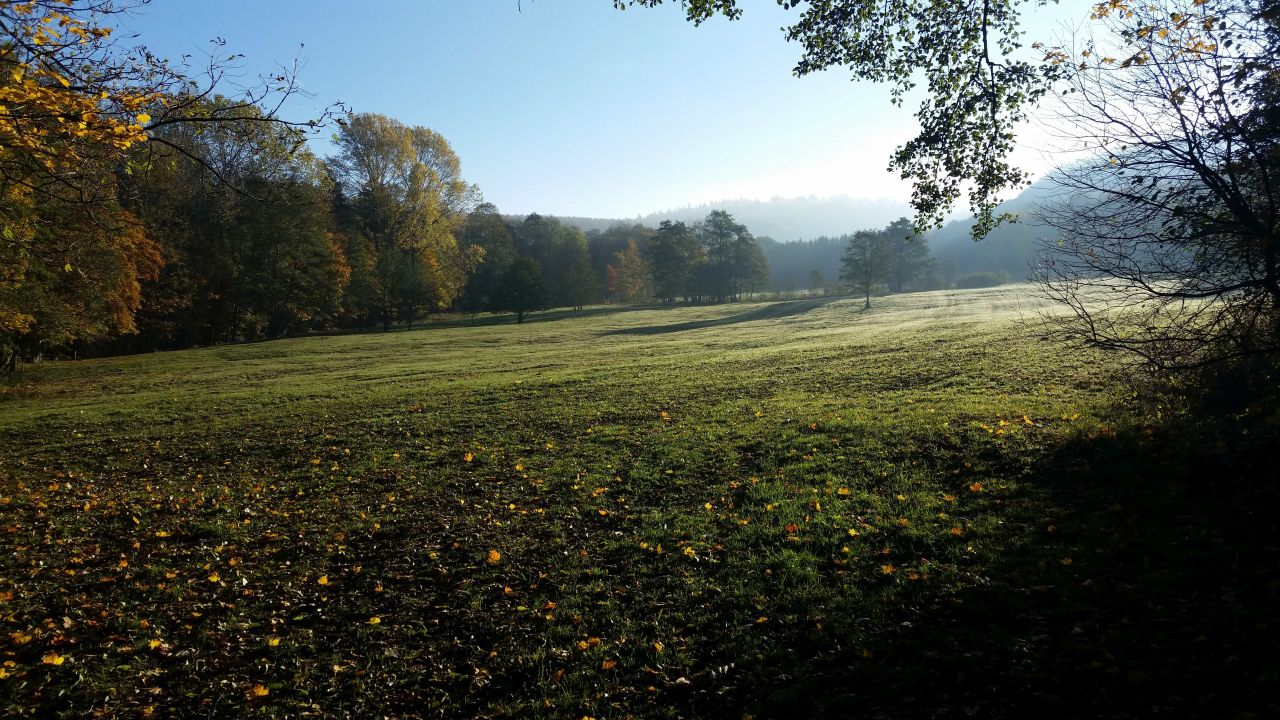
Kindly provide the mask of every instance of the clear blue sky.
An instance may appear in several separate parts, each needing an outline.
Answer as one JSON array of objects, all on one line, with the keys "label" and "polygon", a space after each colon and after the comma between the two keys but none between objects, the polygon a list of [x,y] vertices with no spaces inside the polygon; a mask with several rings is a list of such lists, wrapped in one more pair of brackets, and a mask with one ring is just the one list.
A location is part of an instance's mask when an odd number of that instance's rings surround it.
[{"label": "clear blue sky", "polygon": [[[293,115],[308,116],[339,99],[356,111],[375,111],[442,132],[460,156],[465,176],[504,212],[625,217],[720,199],[812,195],[907,200],[909,188],[885,170],[892,147],[912,136],[912,107],[892,108],[886,88],[853,83],[839,69],[799,79],[790,74],[800,48],[784,41],[780,28],[795,16],[767,0],[750,0],[742,21],[718,19],[697,28],[684,21],[678,1],[659,8],[616,11],[608,0],[382,0],[378,2],[253,0],[154,0],[120,27],[164,57],[206,53],[215,36],[228,40],[224,52],[244,53],[244,79],[299,57],[304,63],[300,79],[315,98],[294,104]],[[1070,12],[1036,13],[1029,30],[1045,33],[1051,18],[1082,15],[1087,2],[1068,0]],[[1028,165],[1045,165],[1034,153],[1025,156]]]}]

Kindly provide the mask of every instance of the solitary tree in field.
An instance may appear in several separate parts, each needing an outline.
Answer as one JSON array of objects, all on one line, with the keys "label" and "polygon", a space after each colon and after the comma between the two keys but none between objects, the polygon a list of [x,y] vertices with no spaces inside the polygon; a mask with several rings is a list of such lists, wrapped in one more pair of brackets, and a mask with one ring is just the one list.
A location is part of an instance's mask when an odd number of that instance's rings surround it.
[{"label": "solitary tree in field", "polygon": [[871,291],[877,286],[886,282],[890,276],[891,266],[891,257],[886,234],[879,231],[861,230],[848,237],[848,244],[842,259],[842,267],[841,278],[849,282],[856,292],[865,296],[864,310],[871,308],[870,297]]},{"label": "solitary tree in field", "polygon": [[525,256],[515,260],[504,274],[493,302],[491,310],[513,312],[517,315],[517,323],[522,323],[526,313],[547,307],[547,293],[542,280],[541,270],[535,261]]}]

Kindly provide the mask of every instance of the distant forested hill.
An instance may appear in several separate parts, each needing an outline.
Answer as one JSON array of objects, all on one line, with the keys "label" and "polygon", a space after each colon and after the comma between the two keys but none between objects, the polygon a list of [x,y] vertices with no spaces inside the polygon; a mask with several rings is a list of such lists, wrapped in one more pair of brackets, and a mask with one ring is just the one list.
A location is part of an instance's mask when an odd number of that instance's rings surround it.
[{"label": "distant forested hill", "polygon": [[1037,241],[1043,237],[1052,234],[1052,230],[1036,222],[1032,214],[1038,204],[1048,202],[1052,187],[1051,181],[1040,180],[1030,186],[1019,195],[1000,206],[1000,211],[1019,215],[1019,222],[1004,223],[983,240],[975,243],[970,236],[972,220],[953,221],[930,235],[930,246],[939,274],[946,279],[967,273],[991,271],[1004,271],[1015,281],[1026,279],[1037,250]]},{"label": "distant forested hill", "polygon": [[618,224],[638,224],[656,228],[664,219],[689,223],[700,221],[712,210],[725,210],[759,237],[770,237],[780,241],[809,240],[824,236],[836,237],[863,228],[882,227],[900,217],[912,215],[910,207],[903,203],[885,200],[864,200],[843,196],[830,198],[805,197],[791,198],[774,198],[766,201],[754,200],[729,200],[657,212],[635,218],[620,219],[556,216],[564,223],[577,226],[585,232],[603,230]]},{"label": "distant forested hill", "polygon": [[[703,219],[713,209],[726,209],[759,239],[769,261],[771,279],[774,289],[801,289],[814,287],[817,280],[830,285],[838,282],[844,244],[839,238],[860,229],[882,228],[897,218],[912,216],[911,207],[890,201],[871,201],[842,197],[822,199],[812,198],[775,198],[767,201],[737,200],[689,207],[627,219],[558,216],[559,220],[589,233],[639,225],[652,228],[667,219],[694,223]],[[1035,222],[1031,212],[1049,197],[1052,184],[1042,179],[1001,206],[1001,211],[1017,214],[1019,221],[1003,224],[982,242],[974,243],[970,237],[971,219],[953,221],[928,236],[939,279],[947,285],[963,274],[986,272],[1004,272],[1014,281],[1027,278],[1038,240],[1051,231]]]}]

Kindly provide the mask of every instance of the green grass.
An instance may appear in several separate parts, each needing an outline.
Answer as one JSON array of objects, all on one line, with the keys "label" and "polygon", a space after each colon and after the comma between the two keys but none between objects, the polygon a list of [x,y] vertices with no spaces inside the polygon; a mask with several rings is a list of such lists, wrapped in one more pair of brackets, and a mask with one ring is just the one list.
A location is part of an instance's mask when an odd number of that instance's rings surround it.
[{"label": "green grass", "polygon": [[1043,340],[1034,319],[1040,303],[1018,287],[883,297],[869,313],[848,300],[593,312],[516,325],[459,323],[407,332],[319,337],[38,367],[0,394],[0,707],[7,716],[728,717],[1126,714],[1262,712],[1277,667],[1246,660],[1275,636],[1266,609],[1276,596],[1273,557],[1220,550],[1254,525],[1232,524],[1227,506],[1197,506],[1190,476],[1105,357]]}]

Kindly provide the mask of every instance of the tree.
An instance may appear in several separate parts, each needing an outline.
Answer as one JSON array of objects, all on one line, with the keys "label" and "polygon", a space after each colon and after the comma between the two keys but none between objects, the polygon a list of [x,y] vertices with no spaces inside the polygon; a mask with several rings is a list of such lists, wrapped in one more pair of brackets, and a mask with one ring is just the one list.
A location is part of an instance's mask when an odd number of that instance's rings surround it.
[{"label": "tree", "polygon": [[614,262],[609,266],[614,270],[613,281],[613,291],[615,300],[626,303],[637,303],[649,297],[652,278],[650,267],[641,254],[635,242],[631,240],[624,249],[614,254]]},{"label": "tree", "polygon": [[861,230],[848,237],[848,245],[843,257],[841,278],[849,282],[854,290],[865,297],[864,309],[870,309],[870,296],[873,289],[889,279],[891,268],[891,258],[886,234],[880,231],[868,230]]},{"label": "tree", "polygon": [[704,260],[696,238],[685,223],[665,220],[660,225],[650,244],[648,259],[653,275],[656,296],[669,305],[678,296],[688,297],[695,266]]},{"label": "tree", "polygon": [[443,136],[425,127],[410,127],[377,113],[348,114],[337,137],[338,154],[330,162],[335,176],[347,192],[357,197],[356,206],[377,258],[373,264],[376,281],[375,306],[369,309],[387,328],[396,317],[411,323],[417,314],[446,308],[463,289],[469,272],[483,259],[483,249],[477,246],[462,248],[454,236],[477,200],[478,189],[462,180],[459,160]]},{"label": "tree", "polygon": [[916,233],[911,222],[904,217],[893,222],[884,230],[890,256],[890,273],[887,281],[890,291],[897,293],[912,289],[920,289],[933,263],[929,254],[928,240],[924,235]]},{"label": "tree", "polygon": [[1074,140],[1071,149],[1089,158],[1059,170],[1054,177],[1066,198],[1043,209],[1042,220],[1059,232],[1045,244],[1037,275],[1047,293],[1074,311],[1059,327],[1066,335],[1100,347],[1130,351],[1152,368],[1167,370],[1280,351],[1280,123],[1276,108],[1280,51],[1275,36],[1280,7],[1274,2],[1172,0],[1147,5],[1100,6],[1095,10],[1120,44],[1085,41],[1058,120]]},{"label": "tree", "polygon": [[516,229],[515,237],[516,251],[522,256],[531,258],[538,264],[547,292],[547,301],[553,306],[578,306],[586,299],[581,294],[581,264],[585,261],[589,266],[590,258],[586,236],[578,229],[565,225],[556,219],[531,213]]},{"label": "tree", "polygon": [[[930,93],[915,113],[921,129],[918,135],[894,152],[890,166],[915,185],[912,199],[918,230],[940,226],[947,212],[967,185],[969,206],[978,220],[973,231],[977,238],[992,230],[999,219],[994,212],[1001,192],[1024,185],[1028,176],[1006,160],[1015,146],[1014,128],[1064,70],[1057,49],[1049,49],[1042,63],[1021,58],[1020,10],[1027,4],[1043,5],[1050,0],[965,0],[950,2],[927,0],[777,0],[786,9],[805,7],[797,21],[785,30],[787,40],[799,43],[804,49],[794,71],[798,76],[842,65],[857,79],[892,84],[895,104],[923,77]],[[742,13],[739,0],[682,0],[688,20],[698,24],[720,14],[734,20]],[[614,0],[615,7],[660,5],[663,0]]]},{"label": "tree", "polygon": [[458,308],[465,312],[476,312],[487,308],[501,281],[502,275],[516,258],[515,242],[510,228],[492,203],[481,203],[469,215],[460,232],[459,241],[464,248],[480,248],[483,252],[483,261],[468,278],[465,289],[457,301]]},{"label": "tree", "polygon": [[[344,228],[335,232],[334,204],[344,204],[318,159],[293,143],[294,134],[278,124],[250,121],[262,113],[246,107],[238,112],[249,124],[172,125],[156,130],[156,136],[185,149],[180,153],[159,142],[152,147],[148,162],[135,167],[117,182],[147,236],[163,247],[165,263],[156,280],[144,283],[138,322],[141,335],[134,348],[167,348],[280,336],[326,325],[338,317],[349,276]],[[219,105],[233,102],[216,97],[208,102]],[[111,344],[123,350],[126,339]]]},{"label": "tree", "polygon": [[733,264],[733,299],[737,300],[744,294],[748,295],[768,287],[769,283],[769,264],[760,243],[748,234],[739,237],[734,247]]},{"label": "tree", "polygon": [[[186,65],[166,63],[140,47],[130,48],[112,42],[108,20],[131,9],[133,2],[58,0],[4,1],[0,2],[0,109],[0,342],[0,361],[10,366],[17,354],[65,348],[70,344],[137,330],[134,316],[142,301],[141,282],[154,278],[163,256],[157,244],[141,231],[120,186],[120,179],[148,164],[154,147],[184,153],[188,149],[159,131],[169,128],[273,124],[302,134],[321,125],[321,120],[290,123],[275,113],[297,89],[291,71],[263,78],[260,86],[247,88],[235,103],[209,104],[232,58],[211,57],[201,80]],[[260,108],[254,117],[239,112],[248,107]],[[42,225],[43,218],[57,217],[57,225]]]},{"label": "tree", "polygon": [[704,221],[696,226],[695,230],[705,262],[698,263],[694,269],[694,283],[698,297],[708,297],[717,302],[737,300],[741,293],[757,289],[768,283],[768,264],[760,245],[745,226],[737,222],[727,211],[711,211]]},{"label": "tree", "polygon": [[545,308],[547,304],[547,293],[542,281],[541,271],[537,263],[530,258],[522,257],[514,261],[502,277],[502,281],[494,298],[491,310],[496,311],[516,312],[518,323],[522,323],[526,313]]},{"label": "tree", "polygon": [[600,283],[588,256],[584,254],[575,257],[565,276],[565,280],[569,299],[571,306],[580,311],[584,305],[598,298],[600,291]]},{"label": "tree", "polygon": [[825,278],[820,270],[816,269],[809,274],[808,281],[808,288],[815,290],[825,290],[827,284]]}]

